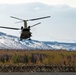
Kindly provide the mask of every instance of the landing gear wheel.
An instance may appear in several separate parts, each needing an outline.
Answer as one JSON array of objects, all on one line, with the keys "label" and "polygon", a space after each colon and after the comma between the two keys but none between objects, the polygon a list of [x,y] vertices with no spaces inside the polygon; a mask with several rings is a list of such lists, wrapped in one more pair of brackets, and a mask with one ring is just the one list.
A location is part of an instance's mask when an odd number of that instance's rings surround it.
[{"label": "landing gear wheel", "polygon": [[28,39],[31,40],[31,38]]}]

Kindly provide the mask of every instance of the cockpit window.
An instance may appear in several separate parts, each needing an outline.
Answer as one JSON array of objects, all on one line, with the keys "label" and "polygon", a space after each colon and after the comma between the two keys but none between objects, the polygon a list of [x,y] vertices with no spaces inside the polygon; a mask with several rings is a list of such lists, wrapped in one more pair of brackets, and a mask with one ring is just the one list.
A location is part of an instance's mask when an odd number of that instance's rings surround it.
[{"label": "cockpit window", "polygon": [[23,31],[29,31],[29,29],[23,29]]}]

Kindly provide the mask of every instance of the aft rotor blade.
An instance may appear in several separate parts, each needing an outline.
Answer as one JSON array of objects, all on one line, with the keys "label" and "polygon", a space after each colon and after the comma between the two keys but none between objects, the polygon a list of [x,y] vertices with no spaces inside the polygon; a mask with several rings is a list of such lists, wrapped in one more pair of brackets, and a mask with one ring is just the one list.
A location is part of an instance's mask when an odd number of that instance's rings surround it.
[{"label": "aft rotor blade", "polygon": [[0,26],[0,28],[10,29],[17,30],[21,30],[18,28],[6,27]]},{"label": "aft rotor blade", "polygon": [[44,17],[32,19],[26,20],[28,21],[32,21],[41,19],[50,18],[52,16],[47,16],[45,17]]},{"label": "aft rotor blade", "polygon": [[37,25],[41,24],[41,22],[38,23],[31,26],[29,27],[33,27]]},{"label": "aft rotor blade", "polygon": [[22,21],[24,20],[16,17],[10,16],[10,17],[15,19],[22,20]]}]

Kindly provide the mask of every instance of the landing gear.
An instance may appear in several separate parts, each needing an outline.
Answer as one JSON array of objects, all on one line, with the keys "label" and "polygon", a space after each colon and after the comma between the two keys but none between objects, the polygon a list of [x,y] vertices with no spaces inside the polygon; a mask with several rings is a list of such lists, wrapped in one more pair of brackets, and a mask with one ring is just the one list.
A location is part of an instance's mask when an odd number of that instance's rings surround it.
[{"label": "landing gear", "polygon": [[22,41],[22,38],[20,38],[20,41]]},{"label": "landing gear", "polygon": [[31,40],[31,38],[30,38],[27,40]]}]

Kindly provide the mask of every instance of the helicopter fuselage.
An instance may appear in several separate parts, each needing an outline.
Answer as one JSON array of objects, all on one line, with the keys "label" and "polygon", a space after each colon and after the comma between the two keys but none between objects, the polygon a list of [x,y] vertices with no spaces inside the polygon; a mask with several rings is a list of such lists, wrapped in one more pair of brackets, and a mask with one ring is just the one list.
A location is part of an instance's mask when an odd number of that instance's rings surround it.
[{"label": "helicopter fuselage", "polygon": [[31,35],[30,28],[25,28],[21,29],[21,31],[20,40],[25,39],[30,39]]}]

